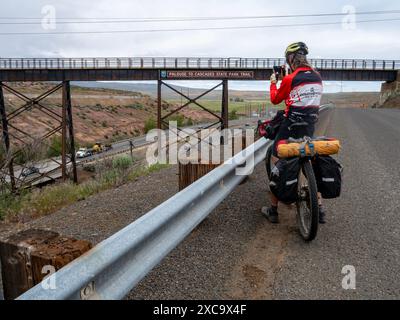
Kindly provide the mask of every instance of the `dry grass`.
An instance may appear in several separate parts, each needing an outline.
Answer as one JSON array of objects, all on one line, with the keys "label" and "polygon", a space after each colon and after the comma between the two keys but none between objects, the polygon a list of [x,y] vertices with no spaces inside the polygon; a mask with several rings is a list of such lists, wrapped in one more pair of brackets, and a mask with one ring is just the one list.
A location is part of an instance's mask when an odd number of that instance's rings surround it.
[{"label": "dry grass", "polygon": [[76,185],[70,182],[60,183],[42,188],[23,192],[19,195],[14,195],[7,193],[0,195],[0,220],[4,219],[10,221],[20,221],[50,214],[66,206],[100,192],[124,184],[137,178],[165,168],[169,165],[156,164],[151,166],[134,166],[132,161],[128,156],[123,156],[114,159],[107,164],[102,164],[101,167],[96,168],[97,173],[95,179],[83,182],[82,184]]}]

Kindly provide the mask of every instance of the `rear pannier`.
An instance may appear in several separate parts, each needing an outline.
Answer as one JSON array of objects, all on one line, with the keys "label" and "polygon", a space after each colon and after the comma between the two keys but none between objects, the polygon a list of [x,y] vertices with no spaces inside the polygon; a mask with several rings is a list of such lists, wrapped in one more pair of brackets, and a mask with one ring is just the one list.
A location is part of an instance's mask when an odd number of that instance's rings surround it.
[{"label": "rear pannier", "polygon": [[321,194],[322,198],[327,199],[331,199],[339,197],[341,192],[342,178],[342,174],[343,168],[336,160],[329,156],[317,156],[313,162],[313,167],[317,183],[318,190]]},{"label": "rear pannier", "polygon": [[280,201],[287,204],[291,204],[297,200],[297,192],[298,180],[300,168],[300,159],[296,157],[297,158],[285,159],[280,159],[272,169],[271,173],[270,182],[270,190],[278,199]]}]

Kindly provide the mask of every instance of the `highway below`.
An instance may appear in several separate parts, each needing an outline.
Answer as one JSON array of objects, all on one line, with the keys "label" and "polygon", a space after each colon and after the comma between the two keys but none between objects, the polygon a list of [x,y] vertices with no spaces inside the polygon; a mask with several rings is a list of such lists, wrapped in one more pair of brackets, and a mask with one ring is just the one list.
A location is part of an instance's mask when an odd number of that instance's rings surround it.
[{"label": "highway below", "polygon": [[[126,299],[400,299],[400,139],[400,110],[360,109],[346,109],[336,108],[322,114],[316,133],[337,137],[342,141],[342,149],[337,158],[344,166],[344,184],[341,198],[325,201],[328,222],[320,227],[316,240],[306,244],[298,234],[294,206],[280,206],[281,224],[272,226],[260,213],[260,207],[270,204],[265,167],[261,163],[245,183],[239,186],[175,249],[128,295]],[[173,166],[112,190],[108,190],[78,202],[53,214],[25,224],[23,228],[48,228],[66,235],[87,239],[96,244],[111,235],[170,197],[177,192],[177,167]],[[342,287],[343,266],[353,266],[355,270],[356,288],[347,290]]]},{"label": "highway below", "polygon": [[[22,176],[23,167],[19,165],[14,167],[14,175],[17,181],[17,185],[21,183],[27,184],[34,186],[53,181],[62,177],[61,167],[59,168],[62,160],[60,156],[50,159],[41,160],[33,165],[39,170],[39,173],[35,173],[25,177]],[[146,135],[122,140],[112,143],[112,149],[86,157],[76,159],[77,166],[87,163],[97,161],[107,157],[112,157],[122,153],[128,153],[130,150],[130,143],[132,143],[132,148],[135,149],[143,147],[152,143],[146,140]],[[233,128],[242,127],[248,124],[256,125],[256,118],[242,118],[244,119],[233,120],[229,121],[230,127]],[[198,131],[202,128],[206,128],[213,123],[203,123],[197,125],[180,128],[181,131],[190,130]],[[10,182],[10,178],[8,174],[5,181]],[[69,169],[71,166],[71,162],[66,165]],[[45,175],[40,178],[40,174]],[[168,138],[168,130],[166,134]]]}]

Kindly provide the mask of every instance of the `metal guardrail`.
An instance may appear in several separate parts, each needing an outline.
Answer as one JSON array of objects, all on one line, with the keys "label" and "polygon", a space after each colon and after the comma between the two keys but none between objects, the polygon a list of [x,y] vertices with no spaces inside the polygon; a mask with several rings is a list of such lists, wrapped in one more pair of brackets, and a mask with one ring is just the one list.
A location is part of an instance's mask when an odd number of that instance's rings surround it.
[{"label": "metal guardrail", "polygon": [[260,163],[265,157],[267,149],[272,142],[261,139],[246,149],[247,155],[242,158],[240,153],[233,158],[234,163],[222,165],[118,232],[96,246],[90,251],[58,271],[56,275],[56,290],[44,290],[40,283],[19,297],[21,299],[121,299],[143,278],[199,224],[218,204],[224,200],[245,177],[236,175],[235,169],[246,160],[253,156],[256,164]]},{"label": "metal guardrail", "polygon": [[[121,299],[175,248],[203,220],[242,182],[246,175],[236,175],[236,169],[242,167],[245,162],[254,159],[254,167],[264,160],[268,149],[272,144],[272,140],[260,139],[230,160],[218,167],[140,218],[105,240],[83,255],[55,273],[56,289],[44,289],[40,283],[20,296],[19,300],[110,299]],[[327,108],[323,107],[321,111]]]},{"label": "metal guardrail", "polygon": [[[271,69],[273,66],[285,64],[285,59],[279,58],[210,58],[204,57],[200,58],[194,57],[190,58],[178,57],[112,57],[108,58],[0,58],[0,70],[31,69]],[[316,68],[323,70],[400,70],[400,60],[379,60],[357,59],[310,59],[311,64]]]}]

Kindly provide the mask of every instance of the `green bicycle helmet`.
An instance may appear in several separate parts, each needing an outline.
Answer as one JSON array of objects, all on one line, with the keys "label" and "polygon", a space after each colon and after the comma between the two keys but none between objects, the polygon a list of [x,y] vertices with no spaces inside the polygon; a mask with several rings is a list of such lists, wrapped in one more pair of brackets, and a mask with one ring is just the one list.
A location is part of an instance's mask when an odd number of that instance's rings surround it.
[{"label": "green bicycle helmet", "polygon": [[300,53],[301,54],[306,55],[309,53],[308,48],[306,44],[302,42],[295,42],[297,43],[293,43],[288,46],[285,52],[285,56],[288,57],[288,55],[296,53]]}]

